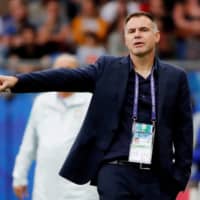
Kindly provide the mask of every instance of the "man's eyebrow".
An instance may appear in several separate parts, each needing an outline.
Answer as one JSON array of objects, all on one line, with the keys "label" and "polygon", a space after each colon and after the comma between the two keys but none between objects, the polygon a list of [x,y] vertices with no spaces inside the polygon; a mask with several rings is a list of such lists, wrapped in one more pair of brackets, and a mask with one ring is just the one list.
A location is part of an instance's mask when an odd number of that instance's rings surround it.
[{"label": "man's eyebrow", "polygon": [[129,30],[142,29],[152,29],[150,27],[146,26],[139,26],[141,27],[136,27],[132,28],[134,27],[126,28]]}]

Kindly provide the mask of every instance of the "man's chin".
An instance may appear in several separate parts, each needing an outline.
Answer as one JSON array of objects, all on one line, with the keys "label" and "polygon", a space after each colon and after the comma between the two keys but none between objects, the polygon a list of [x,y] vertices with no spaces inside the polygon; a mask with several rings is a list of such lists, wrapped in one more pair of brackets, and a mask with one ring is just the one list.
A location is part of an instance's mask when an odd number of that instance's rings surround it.
[{"label": "man's chin", "polygon": [[134,55],[138,57],[142,57],[148,53],[143,51],[142,51],[140,52],[134,52]]},{"label": "man's chin", "polygon": [[140,50],[142,51],[137,51],[133,52],[134,55],[138,57],[142,57],[149,54],[151,51],[146,51],[148,50],[144,51],[146,50]]}]

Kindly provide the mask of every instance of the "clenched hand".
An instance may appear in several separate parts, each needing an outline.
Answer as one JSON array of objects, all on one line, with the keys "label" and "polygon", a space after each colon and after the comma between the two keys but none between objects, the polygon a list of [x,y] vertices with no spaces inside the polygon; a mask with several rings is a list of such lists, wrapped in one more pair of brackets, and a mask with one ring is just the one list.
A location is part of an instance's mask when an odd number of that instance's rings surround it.
[{"label": "clenched hand", "polygon": [[5,92],[7,91],[14,86],[15,86],[16,82],[17,84],[18,79],[17,77],[11,76],[0,76],[0,92]]},{"label": "clenched hand", "polygon": [[15,194],[18,198],[19,200],[23,200],[24,198],[28,196],[27,187],[28,186],[15,186],[13,189]]}]

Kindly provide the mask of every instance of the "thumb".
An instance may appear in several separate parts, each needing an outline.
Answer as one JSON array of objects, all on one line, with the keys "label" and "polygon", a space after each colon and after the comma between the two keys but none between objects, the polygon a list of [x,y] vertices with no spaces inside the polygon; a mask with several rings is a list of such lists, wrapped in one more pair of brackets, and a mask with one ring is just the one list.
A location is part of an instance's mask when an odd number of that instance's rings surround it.
[{"label": "thumb", "polygon": [[6,81],[2,82],[1,81],[0,87],[0,91],[5,92],[6,92],[6,89],[8,89],[8,82]]}]

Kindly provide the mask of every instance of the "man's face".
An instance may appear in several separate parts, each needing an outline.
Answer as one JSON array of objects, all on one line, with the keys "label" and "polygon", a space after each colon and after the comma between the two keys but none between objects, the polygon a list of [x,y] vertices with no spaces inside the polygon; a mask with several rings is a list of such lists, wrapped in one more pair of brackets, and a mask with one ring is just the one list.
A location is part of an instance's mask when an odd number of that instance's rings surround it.
[{"label": "man's face", "polygon": [[158,43],[160,38],[160,35],[158,31],[156,30],[155,29],[153,22],[148,18],[144,16],[138,16],[140,17],[135,17],[131,18],[125,26],[125,43],[131,54],[135,55],[136,56],[144,56],[150,53],[155,49],[156,43]]}]

